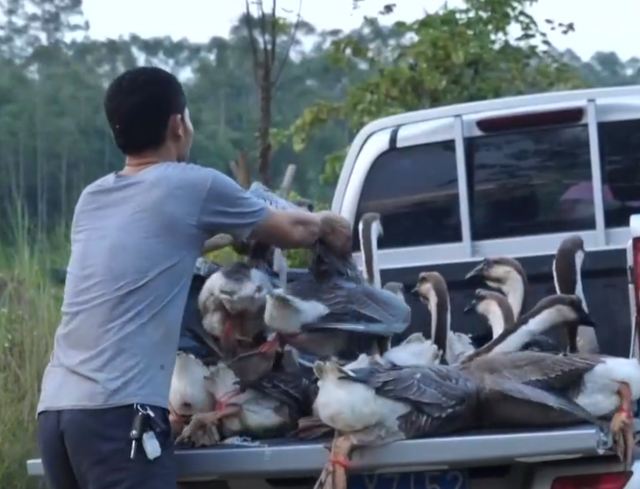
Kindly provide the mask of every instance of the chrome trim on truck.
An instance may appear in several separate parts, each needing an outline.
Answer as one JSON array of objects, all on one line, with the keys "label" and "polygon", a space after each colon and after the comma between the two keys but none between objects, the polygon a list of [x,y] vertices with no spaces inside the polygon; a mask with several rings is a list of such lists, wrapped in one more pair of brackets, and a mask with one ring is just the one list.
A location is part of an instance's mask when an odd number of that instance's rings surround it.
[{"label": "chrome trim on truck", "polygon": [[[603,440],[599,431],[593,426],[586,425],[563,429],[513,432],[497,434],[483,433],[397,442],[393,444],[354,452],[352,468],[356,471],[396,472],[410,470],[436,470],[448,467],[510,463],[517,459],[537,457],[572,458],[582,456],[593,456],[601,454]],[[245,477],[293,477],[307,475],[317,475],[327,461],[328,453],[321,443],[302,443],[291,440],[269,446],[255,447],[228,447],[223,445],[213,448],[176,450],[176,459],[180,481],[205,480]],[[30,476],[44,476],[41,460],[29,460],[26,465]]]}]

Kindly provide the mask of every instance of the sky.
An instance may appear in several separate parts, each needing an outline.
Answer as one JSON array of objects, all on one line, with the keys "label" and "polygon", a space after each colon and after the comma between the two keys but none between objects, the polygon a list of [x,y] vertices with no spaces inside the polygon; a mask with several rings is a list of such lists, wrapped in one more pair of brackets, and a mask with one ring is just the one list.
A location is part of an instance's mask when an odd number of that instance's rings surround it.
[{"label": "sky", "polygon": [[[168,35],[176,39],[185,37],[196,42],[206,41],[213,36],[225,36],[236,19],[243,11],[245,2],[241,0],[181,0],[164,9],[158,0],[83,0],[84,13],[91,24],[90,35],[97,39],[113,38],[134,33],[144,37]],[[615,51],[624,59],[634,56],[640,56],[640,32],[637,28],[637,21],[640,17],[640,0],[609,0],[605,2],[593,0],[540,0],[530,11],[540,23],[546,18],[575,24],[576,32],[568,36],[550,33],[551,40],[559,49],[571,48],[583,58],[588,58],[596,51]],[[382,5],[392,0],[364,0],[358,10],[352,11],[352,0],[302,0],[301,16],[321,29],[340,28],[345,30],[357,27],[360,23],[363,15],[375,15]],[[424,10],[431,11],[443,4],[442,0],[396,0],[396,11],[390,20],[413,20],[421,16]],[[292,18],[298,10],[299,0],[278,0],[278,7],[292,12]],[[448,4],[459,4],[461,0],[450,0]]]}]

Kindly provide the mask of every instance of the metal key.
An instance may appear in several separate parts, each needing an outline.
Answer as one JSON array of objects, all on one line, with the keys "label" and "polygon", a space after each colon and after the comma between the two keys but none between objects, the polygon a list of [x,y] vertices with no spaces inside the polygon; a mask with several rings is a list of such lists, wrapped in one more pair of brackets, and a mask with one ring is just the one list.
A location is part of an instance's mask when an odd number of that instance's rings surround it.
[{"label": "metal key", "polygon": [[148,415],[138,409],[135,415],[130,433],[130,438],[132,441],[130,457],[131,459],[135,458],[138,442],[141,438],[143,433],[144,427],[144,422]]},{"label": "metal key", "polygon": [[155,413],[147,406],[139,404],[136,404],[135,407],[139,412],[147,416],[147,420],[149,421],[149,426],[153,431],[157,433],[162,431],[163,427],[162,423],[157,419]]}]

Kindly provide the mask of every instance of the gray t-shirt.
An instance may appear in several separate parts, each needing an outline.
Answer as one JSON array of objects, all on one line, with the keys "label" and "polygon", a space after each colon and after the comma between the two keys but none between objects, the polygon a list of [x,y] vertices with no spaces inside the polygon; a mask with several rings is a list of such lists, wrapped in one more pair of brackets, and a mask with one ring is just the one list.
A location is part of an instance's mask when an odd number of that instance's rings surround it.
[{"label": "gray t-shirt", "polygon": [[101,408],[139,403],[166,407],[183,313],[195,262],[206,239],[222,231],[243,239],[266,215],[266,204],[248,194],[231,179],[217,171],[191,164],[162,163],[134,175],[110,174],[89,185],[81,194],[75,209],[71,234],[71,255],[68,267],[61,321],[55,336],[53,352],[44,374],[38,411],[83,408]]}]

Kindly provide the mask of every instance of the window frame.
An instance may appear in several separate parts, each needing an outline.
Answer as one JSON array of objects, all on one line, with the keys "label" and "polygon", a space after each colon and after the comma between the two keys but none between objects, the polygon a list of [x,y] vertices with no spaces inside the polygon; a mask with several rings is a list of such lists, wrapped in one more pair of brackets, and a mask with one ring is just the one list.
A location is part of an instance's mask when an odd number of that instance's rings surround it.
[{"label": "window frame", "polygon": [[[339,212],[353,222],[355,217],[364,180],[373,162],[379,154],[393,148],[394,136],[398,147],[448,141],[454,141],[458,179],[459,206],[462,242],[442,245],[425,245],[379,250],[380,268],[390,269],[450,262],[469,262],[486,256],[507,255],[520,257],[553,254],[561,240],[577,233],[573,232],[545,234],[477,241],[472,240],[467,179],[465,146],[467,139],[475,135],[482,135],[475,124],[477,119],[505,113],[511,114],[553,110],[552,108],[585,107],[585,119],[577,124],[586,124],[589,138],[589,149],[594,197],[595,229],[579,232],[587,249],[625,248],[629,239],[629,227],[605,228],[601,162],[598,135],[598,123],[640,119],[640,99],[635,95],[605,96],[599,97],[570,97],[567,101],[550,104],[534,105],[523,103],[517,107],[512,106],[505,110],[485,111],[460,111],[458,115],[444,117],[435,110],[434,116],[420,121],[381,130],[373,134],[384,133],[391,137],[374,158],[363,158],[371,137],[360,147],[357,157],[358,164],[351,164],[349,174],[340,177],[348,180]],[[443,125],[449,126],[453,130],[441,130]],[[356,253],[356,260],[361,253]]]}]

